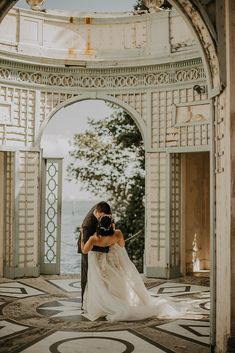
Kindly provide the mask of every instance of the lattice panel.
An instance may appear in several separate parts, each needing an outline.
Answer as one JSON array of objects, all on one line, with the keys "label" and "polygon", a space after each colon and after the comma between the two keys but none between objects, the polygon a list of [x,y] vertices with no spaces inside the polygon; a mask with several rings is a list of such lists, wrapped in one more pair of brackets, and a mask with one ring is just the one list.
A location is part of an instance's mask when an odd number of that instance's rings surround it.
[{"label": "lattice panel", "polygon": [[9,267],[13,266],[13,242],[14,222],[14,185],[15,181],[14,172],[14,166],[15,160],[13,152],[5,152],[6,163],[6,167],[5,186],[5,266]]},{"label": "lattice panel", "polygon": [[44,122],[44,121],[55,107],[61,103],[72,97],[78,95],[76,94],[61,93],[49,92],[41,92],[40,105],[40,124]]},{"label": "lattice panel", "polygon": [[146,93],[129,93],[124,94],[114,94],[113,96],[123,101],[135,109],[141,116],[144,121],[146,121],[146,104],[147,106],[146,99]]},{"label": "lattice panel", "polygon": [[146,177],[146,198],[147,202],[146,215],[147,219],[146,232],[147,233],[146,244],[148,257],[146,259],[146,265],[151,267],[158,266],[165,266],[165,260],[166,214],[166,157],[165,153],[147,153],[146,160],[146,170],[148,170]]},{"label": "lattice panel", "polygon": [[209,146],[211,136],[210,125],[210,120],[194,121],[186,121],[185,123],[177,124],[174,120],[174,110],[176,105],[183,105],[190,106],[190,104],[194,105],[197,101],[200,106],[200,102],[207,99],[207,93],[199,94],[194,91],[192,87],[190,88],[183,88],[171,91],[167,90],[168,91],[152,92],[152,127],[151,131],[152,137],[152,147],[157,148],[175,147],[202,146]]},{"label": "lattice panel", "polygon": [[18,188],[19,192],[18,197],[18,211],[19,217],[18,222],[18,240],[19,262],[19,267],[24,268],[36,266],[38,262],[38,245],[39,229],[38,225],[39,219],[39,204],[40,200],[39,195],[39,160],[40,154],[37,152],[31,152],[19,151],[18,170],[17,172],[18,176]]},{"label": "lattice panel", "polygon": [[170,176],[170,210],[171,208],[170,217],[170,252],[171,260],[170,264],[172,268],[178,267],[179,269],[180,263],[180,234],[181,212],[181,163],[180,154],[171,154],[170,161],[170,171],[171,169]]},{"label": "lattice panel", "polygon": [[0,124],[0,143],[7,143],[8,145],[21,146],[32,146],[34,142],[35,124],[35,92],[32,90],[22,89],[13,87],[1,86],[0,89],[0,104],[9,104],[11,107],[11,114],[10,121],[6,124]]},{"label": "lattice panel", "polygon": [[62,159],[44,159],[43,162],[43,209],[42,214],[43,218],[42,227],[42,234],[43,242],[42,246],[41,269],[41,273],[48,274],[58,274],[60,271],[60,253],[61,223],[61,198],[62,176]]},{"label": "lattice panel", "polygon": [[58,165],[55,163],[48,163],[46,171],[46,198],[45,221],[45,243],[44,241],[45,249],[45,253],[44,255],[45,263],[56,263],[56,259],[57,233],[57,212],[58,190]]}]

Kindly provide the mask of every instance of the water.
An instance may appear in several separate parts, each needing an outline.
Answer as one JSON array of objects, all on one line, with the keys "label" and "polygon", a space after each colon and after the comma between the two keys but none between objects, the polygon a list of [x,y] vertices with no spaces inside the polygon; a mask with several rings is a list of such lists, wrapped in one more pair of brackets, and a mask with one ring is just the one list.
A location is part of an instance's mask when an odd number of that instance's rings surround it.
[{"label": "water", "polygon": [[77,253],[77,241],[76,236],[74,232],[77,226],[81,225],[84,218],[88,211],[92,208],[96,201],[86,201],[63,201],[62,208],[62,221],[61,244],[61,268],[60,272],[64,274],[79,274],[80,272],[81,255]]}]

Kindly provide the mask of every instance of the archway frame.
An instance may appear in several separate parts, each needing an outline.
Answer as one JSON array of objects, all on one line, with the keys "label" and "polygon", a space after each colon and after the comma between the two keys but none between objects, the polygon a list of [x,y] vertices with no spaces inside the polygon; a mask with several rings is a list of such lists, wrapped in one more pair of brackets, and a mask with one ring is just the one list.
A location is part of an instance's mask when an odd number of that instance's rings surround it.
[{"label": "archway frame", "polygon": [[87,100],[101,100],[107,102],[113,103],[127,112],[132,118],[136,124],[140,132],[143,139],[145,148],[148,148],[148,142],[146,134],[146,125],[141,116],[139,112],[138,112],[130,105],[126,103],[122,100],[102,92],[95,92],[91,91],[72,97],[57,105],[49,114],[46,119],[43,123],[38,134],[37,145],[40,146],[41,139],[44,131],[47,125],[54,116],[58,111],[71,105],[77,103]]}]

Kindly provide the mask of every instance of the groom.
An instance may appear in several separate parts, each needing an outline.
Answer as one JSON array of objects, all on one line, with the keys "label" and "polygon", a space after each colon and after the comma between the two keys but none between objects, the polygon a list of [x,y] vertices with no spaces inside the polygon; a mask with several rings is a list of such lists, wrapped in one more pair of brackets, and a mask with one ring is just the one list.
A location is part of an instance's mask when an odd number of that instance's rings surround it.
[{"label": "groom", "polygon": [[[81,226],[81,229],[83,241],[85,244],[91,235],[92,236],[96,231],[97,226],[99,218],[106,214],[110,215],[111,213],[111,209],[108,203],[107,203],[103,201],[96,204],[98,205],[93,206],[84,219]],[[83,298],[86,285],[87,281],[88,259],[88,254],[82,254],[81,252],[81,295],[82,303],[81,303],[83,306]],[[107,252],[109,251],[109,247],[102,247],[94,246],[92,250],[95,251],[103,252]]]}]

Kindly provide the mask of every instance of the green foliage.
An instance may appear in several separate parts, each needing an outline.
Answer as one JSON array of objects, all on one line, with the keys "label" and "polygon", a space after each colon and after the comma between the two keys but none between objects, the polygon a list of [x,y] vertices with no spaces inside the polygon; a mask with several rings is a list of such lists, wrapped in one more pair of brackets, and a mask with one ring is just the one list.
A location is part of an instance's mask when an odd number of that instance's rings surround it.
[{"label": "green foliage", "polygon": [[171,10],[172,9],[172,5],[166,0],[164,0],[163,5],[162,3],[161,9],[166,10]]},{"label": "green foliage", "polygon": [[68,174],[71,179],[76,179],[82,182],[85,188],[101,198],[109,201],[112,207],[117,227],[121,229],[127,238],[142,229],[141,235],[126,243],[126,247],[130,257],[135,263],[140,271],[142,271],[142,261],[144,245],[144,182],[145,178],[144,165],[144,150],[143,141],[139,130],[133,120],[126,112],[115,107],[114,112],[111,116],[98,121],[88,119],[88,129],[85,133],[75,134],[71,144],[72,148],[70,154],[73,158],[73,162],[68,166]]},{"label": "green foliage", "polygon": [[135,5],[134,6],[134,10],[145,10],[149,11],[147,6],[145,4],[144,0],[137,0]]},{"label": "green foliage", "polygon": [[[145,1],[143,0],[137,0],[134,6],[133,5],[135,11],[136,10],[147,10],[149,13],[149,10],[147,6],[145,5]],[[173,7],[172,6],[167,0],[164,0],[163,4],[159,7],[161,7],[161,9],[165,10],[169,10]]]}]

